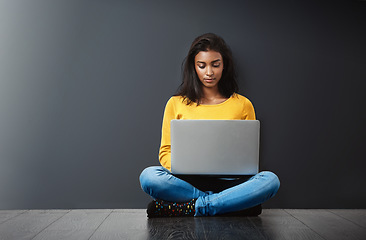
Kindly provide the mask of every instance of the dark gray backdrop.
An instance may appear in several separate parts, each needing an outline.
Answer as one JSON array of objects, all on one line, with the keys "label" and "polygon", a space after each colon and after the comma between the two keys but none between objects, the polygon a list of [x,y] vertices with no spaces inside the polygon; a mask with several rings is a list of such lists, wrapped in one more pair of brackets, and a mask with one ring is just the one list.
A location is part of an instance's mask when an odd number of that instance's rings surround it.
[{"label": "dark gray backdrop", "polygon": [[261,169],[274,171],[280,176],[282,186],[276,198],[266,203],[264,207],[281,208],[366,208],[365,142],[366,98],[364,93],[366,76],[365,1],[338,2],[278,1],[129,1],[105,0],[95,1],[0,0],[0,209],[43,208],[144,208],[150,199],[139,187],[138,176],[145,167],[158,164],[161,120],[165,104],[180,84],[181,63],[193,39],[202,33],[213,32],[223,36],[232,49],[237,63],[242,93],[254,103],[258,119],[262,122]]}]

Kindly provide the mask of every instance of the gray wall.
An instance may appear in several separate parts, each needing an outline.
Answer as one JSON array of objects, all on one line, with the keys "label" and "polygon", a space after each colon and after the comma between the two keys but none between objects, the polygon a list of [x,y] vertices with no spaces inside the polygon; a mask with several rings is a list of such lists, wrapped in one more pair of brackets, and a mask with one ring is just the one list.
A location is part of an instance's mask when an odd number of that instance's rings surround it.
[{"label": "gray wall", "polygon": [[165,104],[180,84],[181,63],[194,37],[206,32],[214,32],[222,36],[232,48],[239,71],[241,92],[253,102],[262,125],[261,169],[274,171],[279,175],[282,185],[276,198],[266,203],[264,207],[283,208],[366,208],[365,142],[366,98],[364,93],[366,76],[365,2],[359,1],[320,3],[322,1],[291,1],[287,3],[275,1],[142,1],[96,0],[92,1],[0,0],[0,209],[39,208],[144,208],[150,199],[139,187],[138,176],[145,167],[158,164],[161,120]]}]

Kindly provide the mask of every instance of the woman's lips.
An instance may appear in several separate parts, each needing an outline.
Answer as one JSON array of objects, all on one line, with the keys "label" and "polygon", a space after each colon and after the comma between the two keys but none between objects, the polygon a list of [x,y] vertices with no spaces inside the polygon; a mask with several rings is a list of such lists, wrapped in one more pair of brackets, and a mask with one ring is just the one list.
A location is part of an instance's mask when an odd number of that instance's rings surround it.
[{"label": "woman's lips", "polygon": [[208,83],[212,83],[214,80],[214,78],[210,79],[204,79],[204,81]]}]

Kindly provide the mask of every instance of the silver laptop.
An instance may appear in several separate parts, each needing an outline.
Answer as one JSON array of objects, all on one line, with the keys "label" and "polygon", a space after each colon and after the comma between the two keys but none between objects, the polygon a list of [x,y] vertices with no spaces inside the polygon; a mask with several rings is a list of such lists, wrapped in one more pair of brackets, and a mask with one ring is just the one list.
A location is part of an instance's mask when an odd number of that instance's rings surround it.
[{"label": "silver laptop", "polygon": [[173,174],[206,175],[219,175],[223,176],[244,175],[254,175],[258,173],[259,159],[259,140],[260,122],[257,120],[171,120],[171,169]]}]

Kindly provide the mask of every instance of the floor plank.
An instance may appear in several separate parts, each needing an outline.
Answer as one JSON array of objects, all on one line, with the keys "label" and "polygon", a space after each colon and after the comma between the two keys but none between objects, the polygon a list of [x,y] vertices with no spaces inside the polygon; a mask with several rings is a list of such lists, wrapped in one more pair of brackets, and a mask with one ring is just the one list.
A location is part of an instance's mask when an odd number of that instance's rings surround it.
[{"label": "floor plank", "polygon": [[48,226],[68,212],[68,210],[31,210],[19,215],[18,215],[11,219],[5,222],[0,225],[0,239],[3,240],[8,240],[6,239],[12,240],[31,239]]},{"label": "floor plank", "polygon": [[366,210],[345,210],[341,209],[329,210],[279,209],[264,209],[262,214],[257,217],[225,217],[221,216],[211,217],[156,218],[148,219],[145,209],[91,209],[87,210],[0,210],[0,239],[32,239],[36,240],[45,239],[49,240],[58,239],[189,239],[228,239],[232,240],[239,239],[294,239],[298,240],[307,239],[323,239],[327,240],[340,239],[366,239],[365,215]]},{"label": "floor plank", "polygon": [[54,239],[81,240],[85,239],[86,240],[90,237],[112,211],[113,210],[72,210],[59,219],[55,222],[50,225],[35,237],[34,240],[50,240]]},{"label": "floor plank", "polygon": [[27,211],[28,210],[0,210],[0,224],[5,222],[11,219],[12,218],[16,217],[16,216],[21,214]]},{"label": "floor plank", "polygon": [[318,210],[298,209],[290,209],[285,211],[287,212],[310,228],[316,232],[325,239],[334,240],[345,240],[343,239],[352,240],[362,240],[366,239],[366,229],[355,224],[327,210],[323,210],[317,209]]},{"label": "floor plank", "polygon": [[156,218],[148,220],[149,239],[234,239],[264,239],[255,227],[250,221],[248,217],[182,217],[180,218]]},{"label": "floor plank", "polygon": [[200,218],[194,218],[195,224],[196,232],[203,231],[205,235],[205,239],[251,239],[255,240],[265,239],[260,233],[253,223],[251,222],[250,218],[259,218],[257,217],[204,217]]},{"label": "floor plank", "polygon": [[147,223],[146,210],[138,209],[140,210],[117,210],[112,212],[99,227],[91,237],[90,240],[103,239],[148,239]]},{"label": "floor plank", "polygon": [[366,209],[330,209],[332,210],[327,210],[350,221],[362,227],[366,228]]},{"label": "floor plank", "polygon": [[148,220],[148,229],[149,239],[197,239],[202,238],[200,239],[205,239],[204,232],[195,232],[195,226],[194,222],[195,222],[193,217],[180,217],[176,218],[171,218],[170,220],[167,218],[154,218]]},{"label": "floor plank", "polygon": [[251,220],[260,232],[264,237],[266,239],[300,239],[323,240],[323,238],[311,229],[290,215],[285,211],[281,209],[264,209],[262,214],[257,218],[251,218]]}]

